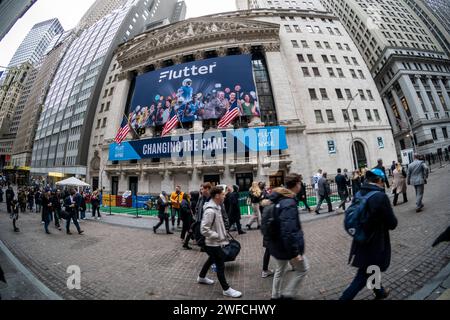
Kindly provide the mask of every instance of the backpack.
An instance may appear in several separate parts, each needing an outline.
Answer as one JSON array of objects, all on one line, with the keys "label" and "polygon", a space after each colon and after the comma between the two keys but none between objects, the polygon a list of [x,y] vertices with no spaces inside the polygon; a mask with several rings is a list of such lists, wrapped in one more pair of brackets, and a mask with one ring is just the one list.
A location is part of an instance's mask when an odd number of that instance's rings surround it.
[{"label": "backpack", "polygon": [[273,203],[268,206],[266,206],[263,210],[261,222],[261,231],[263,235],[265,240],[274,240],[279,238],[280,232],[279,212],[280,204],[278,203]]},{"label": "backpack", "polygon": [[[201,229],[201,220],[194,222],[191,227],[193,233],[193,237],[199,247],[203,248],[205,245],[205,238],[203,234],[202,236]],[[213,219],[212,226],[215,222],[215,215]]]},{"label": "backpack", "polygon": [[359,191],[354,198],[351,205],[347,209],[345,212],[344,227],[347,233],[352,236],[354,240],[361,243],[367,243],[370,239],[364,230],[364,226],[367,222],[368,218],[367,201],[374,195],[381,191],[371,191],[364,196],[363,197]]}]

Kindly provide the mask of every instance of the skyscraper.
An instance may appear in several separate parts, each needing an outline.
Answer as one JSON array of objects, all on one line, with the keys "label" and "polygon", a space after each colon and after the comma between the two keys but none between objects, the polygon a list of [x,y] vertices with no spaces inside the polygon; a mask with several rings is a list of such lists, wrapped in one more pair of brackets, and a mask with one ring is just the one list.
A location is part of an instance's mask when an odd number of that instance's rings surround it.
[{"label": "skyscraper", "polygon": [[88,28],[101,19],[105,16],[109,14],[114,10],[125,4],[128,0],[97,0],[82,17],[76,28],[78,30],[83,30]]},{"label": "skyscraper", "polygon": [[400,151],[409,152],[413,150],[425,154],[437,153],[441,155],[449,150],[448,130],[450,130],[450,60],[442,47],[424,23],[404,0],[391,1],[321,0],[327,9],[338,16],[358,47],[370,69],[383,99],[393,131],[399,158]]},{"label": "skyscraper", "polygon": [[447,0],[404,0],[414,11],[428,28],[445,51],[450,55],[450,2]]},{"label": "skyscraper", "polygon": [[4,0],[0,2],[0,22],[1,20],[0,29],[0,42],[3,38],[9,31],[17,21],[19,19],[28,11],[37,0]]},{"label": "skyscraper", "polygon": [[9,67],[20,65],[21,63],[28,62],[34,65],[40,60],[50,43],[55,36],[64,32],[64,30],[58,19],[55,18],[50,20],[44,21],[34,25],[14,54],[8,66]]},{"label": "skyscraper", "polygon": [[[107,92],[100,92],[102,84],[114,51],[120,43],[124,42],[142,31],[147,24],[157,17],[161,16],[160,12],[174,7],[176,0],[164,1],[138,0],[128,0],[123,4],[95,22],[79,34],[65,54],[50,86],[38,124],[32,156],[32,173],[36,175],[43,175],[47,176],[50,171],[70,175],[85,176],[90,135],[97,102],[101,94],[105,96],[113,94],[114,88],[113,84]],[[95,13],[104,1],[100,0],[94,4],[94,9],[90,10],[92,16],[102,16]],[[173,9],[166,14],[172,18]]]}]

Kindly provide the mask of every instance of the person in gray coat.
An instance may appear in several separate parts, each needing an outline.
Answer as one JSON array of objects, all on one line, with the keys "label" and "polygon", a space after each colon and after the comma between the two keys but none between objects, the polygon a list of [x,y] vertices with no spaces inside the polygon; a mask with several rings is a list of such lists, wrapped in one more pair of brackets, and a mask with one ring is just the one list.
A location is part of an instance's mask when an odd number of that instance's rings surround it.
[{"label": "person in gray coat", "polygon": [[323,201],[326,200],[326,201],[328,205],[328,212],[332,212],[333,211],[331,201],[330,199],[331,191],[329,183],[327,179],[327,174],[328,173],[324,172],[318,182],[318,187],[319,201],[315,211],[317,213],[315,214],[320,214],[320,209]]},{"label": "person in gray coat", "polygon": [[416,154],[414,156],[415,160],[409,165],[408,169],[407,184],[409,185],[413,185],[415,189],[416,195],[416,212],[420,212],[424,206],[422,202],[424,191],[424,186],[427,182],[428,176],[428,168],[423,159],[420,155]]}]

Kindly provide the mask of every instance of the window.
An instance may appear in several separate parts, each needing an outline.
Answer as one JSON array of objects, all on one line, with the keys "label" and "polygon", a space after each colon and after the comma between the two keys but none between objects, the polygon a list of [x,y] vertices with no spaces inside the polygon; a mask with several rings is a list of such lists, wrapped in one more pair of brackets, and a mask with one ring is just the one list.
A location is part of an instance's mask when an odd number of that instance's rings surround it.
[{"label": "window", "polygon": [[315,41],[316,46],[318,49],[322,49],[322,46],[320,41]]},{"label": "window", "polygon": [[98,119],[97,124],[96,130],[97,129],[99,129],[101,124],[101,119]]},{"label": "window", "polygon": [[314,58],[312,54],[308,54],[307,57],[309,62],[315,62]]},{"label": "window", "polygon": [[357,77],[356,73],[354,69],[350,69],[350,72],[353,78],[357,79]]},{"label": "window", "polygon": [[335,89],[338,99],[344,99],[342,92],[342,90],[340,89]]},{"label": "window", "polygon": [[314,31],[312,27],[313,26],[308,25],[307,24],[306,29],[309,31],[307,32],[314,33]]},{"label": "window", "polygon": [[305,48],[309,48],[309,46],[306,40],[301,40],[302,47]]},{"label": "window", "polygon": [[345,92],[348,100],[352,100],[353,98],[352,94],[350,89],[345,89]]},{"label": "window", "polygon": [[324,42],[325,48],[330,49],[331,49],[331,47],[329,43],[330,42]]},{"label": "window", "polygon": [[365,79],[364,72],[363,74],[362,70],[358,70],[359,75],[361,79]]},{"label": "window", "polygon": [[328,72],[330,77],[336,77],[335,73],[334,72],[333,68],[327,68]]},{"label": "window", "polygon": [[316,33],[322,34],[323,33],[319,26],[315,26],[314,29]]},{"label": "window", "polygon": [[348,121],[347,122],[350,120],[349,117],[348,110],[344,109],[342,109],[342,113],[343,115],[344,121]]},{"label": "window", "polygon": [[338,74],[340,78],[344,78],[345,77],[341,68],[338,68],[336,69]]},{"label": "window", "polygon": [[354,65],[359,66],[359,64],[356,58],[354,57],[352,57],[352,62],[353,60]]},{"label": "window", "polygon": [[350,65],[351,63],[349,57],[345,56],[344,55],[344,60],[346,63],[346,64]]},{"label": "window", "polygon": [[295,25],[293,26],[296,32],[299,33],[301,32],[301,30],[299,26],[297,25]]},{"label": "window", "polygon": [[110,107],[110,104],[112,103],[108,102],[107,102],[106,106],[105,111],[109,111]]},{"label": "window", "polygon": [[372,94],[371,90],[366,90],[368,96],[370,100],[374,100],[374,98]]},{"label": "window", "polygon": [[294,48],[299,48],[299,45],[297,41],[295,40],[291,40],[291,42]]},{"label": "window", "polygon": [[436,129],[431,129],[431,133],[432,133],[433,140],[436,140],[434,141],[438,140],[437,136]]},{"label": "window", "polygon": [[380,121],[381,120],[380,117],[378,110],[375,109],[374,112],[375,117],[376,121]]},{"label": "window", "polygon": [[104,109],[104,104],[101,104],[101,108],[99,112],[100,113],[102,113]]},{"label": "window", "polygon": [[371,122],[373,121],[372,114],[370,109],[366,109],[365,111],[366,111],[367,120],[370,122]]},{"label": "window", "polygon": [[322,123],[324,122],[321,110],[315,110],[315,113],[316,123]]},{"label": "window", "polygon": [[347,51],[351,51],[351,50],[348,44],[344,44],[345,47]]},{"label": "window", "polygon": [[113,95],[114,91],[114,87],[113,87],[109,89],[111,90],[110,91],[109,96]]},{"label": "window", "polygon": [[283,26],[285,27],[286,32],[291,33],[292,33],[292,30],[290,26],[288,25]]},{"label": "window", "polygon": [[314,89],[309,89],[309,92],[311,100],[318,100],[317,93],[316,95],[316,90]]},{"label": "window", "polygon": [[334,64],[339,64],[339,63],[335,55],[331,55],[331,59]]},{"label": "window", "polygon": [[447,128],[443,127],[445,128],[442,128],[443,137],[446,139],[448,139],[448,135]]},{"label": "window", "polygon": [[317,67],[313,67],[312,69],[315,77],[320,77],[321,75],[319,69]]},{"label": "window", "polygon": [[320,90],[321,96],[323,100],[327,100],[329,99],[328,96],[327,92],[325,88],[320,88]]},{"label": "window", "polygon": [[326,111],[328,122],[335,122],[333,111],[331,109],[327,109]]},{"label": "window", "polygon": [[322,55],[323,62],[325,63],[329,63],[329,59],[328,59],[327,55]]},{"label": "window", "polygon": [[297,54],[298,61],[301,62],[305,62],[304,56],[301,54]]},{"label": "window", "polygon": [[341,44],[342,43],[336,43],[337,46],[339,50],[343,50],[343,48]]},{"label": "window", "polygon": [[363,90],[360,89],[358,90],[361,100],[366,100],[366,98]]},{"label": "window", "polygon": [[309,68],[307,67],[302,67],[303,76],[305,77],[309,77],[311,76],[309,70]]},{"label": "window", "polygon": [[104,118],[103,121],[102,128],[106,127],[107,118]]},{"label": "window", "polygon": [[352,114],[355,122],[356,121],[360,121],[359,116],[357,109],[352,109]]}]

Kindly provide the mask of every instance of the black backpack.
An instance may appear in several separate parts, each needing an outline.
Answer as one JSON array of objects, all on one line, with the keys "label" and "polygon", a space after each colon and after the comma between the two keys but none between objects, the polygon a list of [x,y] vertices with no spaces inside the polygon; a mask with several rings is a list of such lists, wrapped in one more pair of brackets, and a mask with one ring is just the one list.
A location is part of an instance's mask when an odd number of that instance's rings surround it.
[{"label": "black backpack", "polygon": [[[196,221],[192,224],[191,228],[193,232],[193,237],[199,247],[203,248],[205,245],[205,237],[202,235],[201,230],[201,220],[197,221]],[[215,222],[215,216],[214,216],[212,224],[216,223]]]},{"label": "black backpack", "polygon": [[273,203],[263,209],[261,225],[261,231],[263,235],[265,240],[275,240],[279,238],[280,234],[280,228],[279,213],[280,203]]}]

